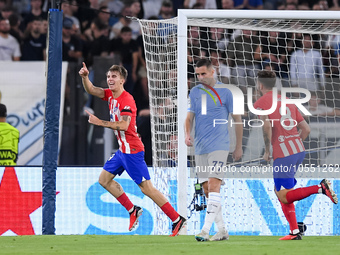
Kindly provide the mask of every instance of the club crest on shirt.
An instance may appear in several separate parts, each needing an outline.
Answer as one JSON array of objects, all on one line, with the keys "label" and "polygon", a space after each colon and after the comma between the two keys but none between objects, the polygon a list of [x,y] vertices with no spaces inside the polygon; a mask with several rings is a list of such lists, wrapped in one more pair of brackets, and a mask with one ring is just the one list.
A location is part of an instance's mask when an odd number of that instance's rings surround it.
[{"label": "club crest on shirt", "polygon": [[115,116],[118,112],[119,108],[118,107],[114,107],[113,112],[113,113]]}]

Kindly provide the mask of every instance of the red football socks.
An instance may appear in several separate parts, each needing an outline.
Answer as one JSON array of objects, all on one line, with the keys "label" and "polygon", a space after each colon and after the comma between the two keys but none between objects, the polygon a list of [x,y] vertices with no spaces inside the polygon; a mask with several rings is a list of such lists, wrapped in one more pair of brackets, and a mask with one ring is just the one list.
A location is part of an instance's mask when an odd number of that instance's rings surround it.
[{"label": "red football socks", "polygon": [[313,194],[317,194],[320,188],[318,185],[314,185],[308,187],[298,188],[290,191],[286,194],[286,198],[288,203],[292,203],[299,200],[303,199]]},{"label": "red football socks", "polygon": [[295,207],[293,203],[285,204],[280,201],[282,209],[283,212],[289,224],[291,233],[293,234],[297,234],[293,231],[299,229],[298,226],[296,218]]},{"label": "red football socks", "polygon": [[130,200],[124,192],[122,195],[117,198],[118,202],[123,205],[126,209],[126,210],[130,212],[130,211],[133,207],[134,206],[132,202]]},{"label": "red football socks", "polygon": [[170,218],[172,222],[176,221],[178,219],[179,215],[171,205],[169,202],[168,202],[164,204],[161,208],[162,211]]}]

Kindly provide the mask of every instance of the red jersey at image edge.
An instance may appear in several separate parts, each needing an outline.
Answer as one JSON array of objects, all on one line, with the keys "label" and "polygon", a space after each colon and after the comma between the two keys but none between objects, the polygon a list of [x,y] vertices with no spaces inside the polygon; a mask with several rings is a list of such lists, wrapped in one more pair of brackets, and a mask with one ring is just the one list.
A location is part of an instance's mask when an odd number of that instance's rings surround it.
[{"label": "red jersey at image edge", "polygon": [[[278,95],[277,107],[273,113],[268,115],[268,117],[271,121],[272,131],[272,137],[271,141],[273,149],[273,159],[286,157],[303,151],[305,150],[303,143],[299,135],[296,125],[304,120],[304,119],[298,109],[294,104],[287,104],[286,107],[287,112],[285,117],[280,114],[281,102],[281,95]],[[254,104],[255,109],[263,110],[267,110],[271,108],[273,101],[273,94],[271,90],[257,100]],[[283,120],[284,125],[280,124]],[[292,120],[296,120],[295,124]]]},{"label": "red jersey at image edge", "polygon": [[135,102],[131,94],[130,94],[124,90],[122,94],[118,98],[114,98],[110,89],[105,89],[105,96],[101,99],[108,102],[110,113],[110,121],[112,122],[119,121],[121,116],[127,115],[131,117],[130,125],[126,131],[119,130],[113,130],[116,136],[119,144],[120,149],[123,153],[130,154],[134,154],[139,152],[144,151],[144,146],[141,140],[138,136],[137,132],[136,119],[136,114],[137,110]]}]

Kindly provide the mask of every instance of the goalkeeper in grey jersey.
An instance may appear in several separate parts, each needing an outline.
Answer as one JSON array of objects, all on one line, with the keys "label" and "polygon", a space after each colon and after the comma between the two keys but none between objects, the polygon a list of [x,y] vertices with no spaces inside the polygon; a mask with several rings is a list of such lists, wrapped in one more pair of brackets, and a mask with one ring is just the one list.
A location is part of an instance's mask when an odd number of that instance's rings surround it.
[{"label": "goalkeeper in grey jersey", "polygon": [[[204,225],[200,233],[195,236],[197,241],[212,241],[227,240],[229,237],[225,227],[221,209],[221,200],[220,189],[223,179],[221,168],[226,167],[229,150],[229,142],[228,125],[215,125],[215,120],[220,119],[228,120],[229,112],[236,123],[241,123],[241,115],[233,115],[233,99],[231,91],[226,88],[214,88],[216,81],[214,78],[214,69],[210,61],[206,59],[198,60],[195,70],[197,77],[201,83],[193,88],[189,95],[188,113],[185,123],[185,142],[187,146],[193,146],[193,140],[190,133],[193,121],[195,117],[195,138],[194,136],[195,150],[196,170],[201,169],[204,174],[199,171],[198,175],[200,183],[203,183],[203,187],[205,194],[208,199],[206,216]],[[236,147],[232,157],[236,160],[239,160],[243,153],[242,148],[243,124],[236,124],[235,132],[236,134]],[[209,232],[214,220],[216,222],[219,232],[209,240]],[[206,173],[205,169],[212,170]]]}]

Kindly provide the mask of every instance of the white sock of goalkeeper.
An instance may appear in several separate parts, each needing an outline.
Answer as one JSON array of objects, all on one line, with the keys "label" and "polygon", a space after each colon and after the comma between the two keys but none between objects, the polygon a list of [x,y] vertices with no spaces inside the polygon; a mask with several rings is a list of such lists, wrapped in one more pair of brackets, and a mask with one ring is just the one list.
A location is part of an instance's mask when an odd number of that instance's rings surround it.
[{"label": "white sock of goalkeeper", "polygon": [[205,222],[203,226],[202,230],[208,233],[210,232],[210,229],[219,211],[221,206],[220,201],[221,201],[221,197],[220,193],[214,192],[209,192],[209,197],[208,201],[206,214],[205,218]]}]

